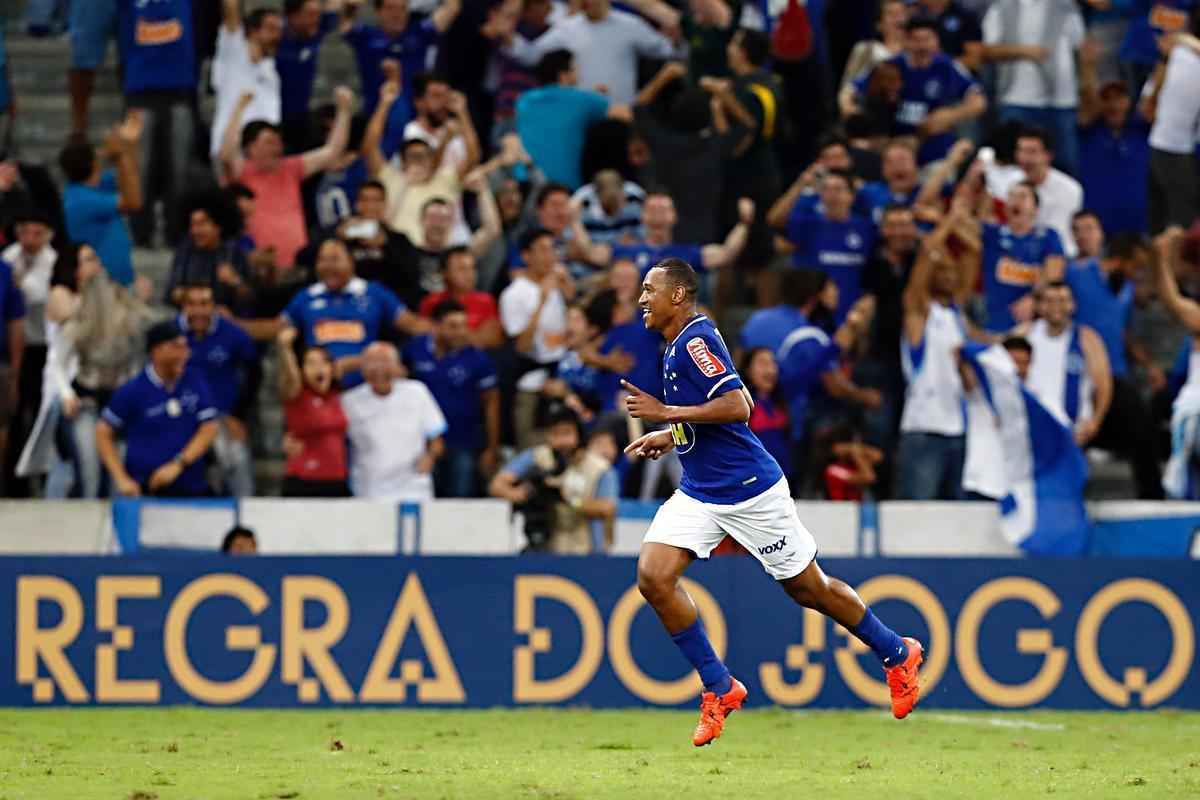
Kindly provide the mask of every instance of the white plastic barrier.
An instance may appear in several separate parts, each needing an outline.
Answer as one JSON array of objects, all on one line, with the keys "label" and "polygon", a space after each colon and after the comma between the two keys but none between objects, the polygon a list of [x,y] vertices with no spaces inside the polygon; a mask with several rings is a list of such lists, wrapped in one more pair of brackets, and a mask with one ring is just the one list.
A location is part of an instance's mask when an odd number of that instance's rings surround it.
[{"label": "white plastic barrier", "polygon": [[224,536],[237,522],[236,508],[232,504],[195,506],[180,504],[158,504],[148,503],[141,506],[138,538],[140,547],[207,550],[219,550]]},{"label": "white plastic barrier", "polygon": [[399,552],[399,511],[396,504],[347,499],[341,500],[284,500],[265,498],[241,501],[240,522],[255,531],[260,553],[268,554],[356,554],[393,555]]},{"label": "white plastic barrier", "polygon": [[[520,516],[512,516],[508,502],[496,500],[436,500],[417,507],[357,500],[301,500],[264,498],[233,501],[143,503],[138,511],[129,547],[217,550],[225,533],[238,522],[255,530],[261,552],[269,554],[355,554],[503,555],[519,553],[525,544]],[[1010,557],[1022,554],[1000,534],[997,506],[987,503],[885,502],[874,508],[847,502],[797,502],[798,517],[815,537],[822,557],[886,556],[899,557],[982,556]],[[0,554],[100,554],[123,552],[110,501],[0,501]],[[1089,504],[1089,512],[1095,522],[1199,517],[1200,503],[1108,502]],[[615,529],[614,555],[636,555],[655,509],[643,506],[636,515],[618,519]],[[1200,536],[1195,537],[1195,555],[1200,557]]]},{"label": "white plastic barrier", "polygon": [[524,546],[524,538],[510,522],[510,505],[507,501],[495,499],[473,500],[440,500],[422,504],[420,516],[420,553],[431,555],[465,554],[480,555],[504,555],[519,552]]},{"label": "white plastic barrier", "polygon": [[30,554],[83,554],[92,555],[112,552],[114,546],[111,520],[110,505],[107,501],[0,501],[0,552],[11,555]]},{"label": "white plastic barrier", "polygon": [[976,556],[980,557],[1021,556],[1023,552],[1007,540],[1000,531],[998,505],[986,502],[960,502],[956,503],[891,501],[879,504],[879,555],[894,557]]}]

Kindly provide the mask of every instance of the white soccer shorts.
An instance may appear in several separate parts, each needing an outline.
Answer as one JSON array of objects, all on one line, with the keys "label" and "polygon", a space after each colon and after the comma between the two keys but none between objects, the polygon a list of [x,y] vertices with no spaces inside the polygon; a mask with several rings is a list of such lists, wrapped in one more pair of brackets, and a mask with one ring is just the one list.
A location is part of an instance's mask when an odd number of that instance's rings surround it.
[{"label": "white soccer shorts", "polygon": [[706,559],[728,533],[754,555],[773,578],[783,580],[799,575],[814,560],[817,550],[815,540],[799,519],[786,477],[761,494],[736,504],[725,505],[702,502],[677,490],[658,510],[643,542],[656,542],[692,551],[699,558]]}]

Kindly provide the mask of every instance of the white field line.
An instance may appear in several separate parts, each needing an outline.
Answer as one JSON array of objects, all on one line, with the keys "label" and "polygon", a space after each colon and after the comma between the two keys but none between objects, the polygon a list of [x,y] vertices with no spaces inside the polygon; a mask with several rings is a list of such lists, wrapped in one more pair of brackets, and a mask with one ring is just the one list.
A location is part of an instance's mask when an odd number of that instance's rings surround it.
[{"label": "white field line", "polygon": [[961,715],[934,713],[921,714],[919,718],[952,724],[981,725],[1017,729],[1027,729],[1043,731],[1064,731],[1066,726],[1059,723],[1044,723],[1025,720],[1010,719],[1001,717],[977,717]]}]

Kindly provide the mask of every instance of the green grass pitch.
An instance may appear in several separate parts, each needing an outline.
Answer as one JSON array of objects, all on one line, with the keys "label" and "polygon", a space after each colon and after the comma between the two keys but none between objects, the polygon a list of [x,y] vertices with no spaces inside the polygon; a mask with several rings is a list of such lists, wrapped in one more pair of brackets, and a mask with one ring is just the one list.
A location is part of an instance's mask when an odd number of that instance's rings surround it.
[{"label": "green grass pitch", "polygon": [[1169,711],[1130,713],[964,713],[919,710],[902,723],[879,712],[798,712],[764,709],[736,713],[715,745],[697,750],[689,742],[696,715],[690,712],[554,710],[484,711],[267,711],[182,709],[47,709],[0,712],[0,798],[158,800],[185,798],[253,800],[260,798],[600,798],[680,800],[684,798],[942,798],[1138,798],[1200,798],[1200,714]]}]

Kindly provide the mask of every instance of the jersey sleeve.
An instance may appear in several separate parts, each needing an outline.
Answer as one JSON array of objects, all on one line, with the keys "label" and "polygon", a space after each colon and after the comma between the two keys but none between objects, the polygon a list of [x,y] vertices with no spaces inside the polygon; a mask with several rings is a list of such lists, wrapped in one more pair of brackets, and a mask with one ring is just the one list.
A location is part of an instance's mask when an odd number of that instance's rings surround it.
[{"label": "jersey sleeve", "polygon": [[443,435],[448,427],[444,416],[433,395],[423,383],[417,382],[421,395],[421,406],[422,428],[427,439],[432,439]]},{"label": "jersey sleeve", "polygon": [[302,336],[306,336],[307,332],[304,330],[305,320],[305,313],[306,301],[305,303],[306,290],[300,290],[282,311],[281,316],[286,323],[300,330]]},{"label": "jersey sleeve", "polygon": [[388,326],[394,324],[400,315],[408,309],[393,291],[381,285],[374,285],[373,290],[381,305],[383,325]]},{"label": "jersey sleeve", "polygon": [[498,387],[498,380],[496,370],[492,358],[485,353],[481,353],[479,359],[476,371],[476,388],[481,392]]},{"label": "jersey sleeve", "polygon": [[707,402],[727,392],[743,388],[743,383],[734,369],[732,360],[722,340],[710,331],[689,335],[677,344],[682,350],[676,359],[676,364],[698,396],[698,403]]},{"label": "jersey sleeve", "polygon": [[235,338],[235,348],[237,357],[244,363],[253,363],[258,361],[259,356],[257,347],[251,337],[239,326],[235,325],[233,329]]},{"label": "jersey sleeve", "polygon": [[108,405],[103,410],[101,415],[104,421],[115,429],[120,430],[136,418],[137,414],[132,381],[117,389],[112,396]]},{"label": "jersey sleeve", "polygon": [[785,234],[787,239],[797,247],[798,252],[806,253],[812,224],[815,219],[815,213],[809,204],[798,201],[789,215],[786,226]]},{"label": "jersey sleeve", "polygon": [[202,424],[217,419],[220,413],[215,404],[212,393],[206,381],[198,377],[195,383],[195,389],[198,396],[197,407],[197,421]]},{"label": "jersey sleeve", "polygon": [[1060,237],[1057,231],[1051,228],[1047,228],[1045,232],[1045,236],[1043,248],[1043,259],[1054,256],[1065,256],[1065,251]]}]

